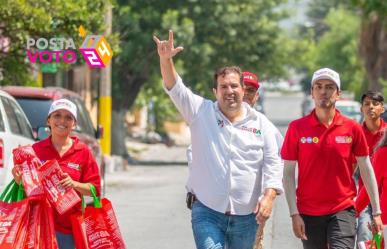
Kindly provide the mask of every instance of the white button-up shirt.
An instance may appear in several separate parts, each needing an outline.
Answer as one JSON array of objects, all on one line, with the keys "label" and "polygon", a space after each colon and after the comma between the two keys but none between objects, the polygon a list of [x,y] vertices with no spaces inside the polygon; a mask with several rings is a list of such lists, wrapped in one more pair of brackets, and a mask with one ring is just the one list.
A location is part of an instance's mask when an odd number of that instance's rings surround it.
[{"label": "white button-up shirt", "polygon": [[265,189],[272,188],[279,193],[283,193],[282,180],[283,164],[278,153],[279,149],[276,139],[278,131],[270,121],[262,114],[253,109],[244,102],[243,105],[245,116],[241,121],[231,123],[220,110],[217,102],[213,102],[195,94],[183,84],[179,76],[175,85],[171,90],[165,89],[181,114],[190,127],[192,147],[192,163],[188,178],[187,187],[194,192],[196,196],[203,204],[212,209],[224,213],[228,211],[236,215],[244,215],[251,214],[254,210],[260,197]]}]

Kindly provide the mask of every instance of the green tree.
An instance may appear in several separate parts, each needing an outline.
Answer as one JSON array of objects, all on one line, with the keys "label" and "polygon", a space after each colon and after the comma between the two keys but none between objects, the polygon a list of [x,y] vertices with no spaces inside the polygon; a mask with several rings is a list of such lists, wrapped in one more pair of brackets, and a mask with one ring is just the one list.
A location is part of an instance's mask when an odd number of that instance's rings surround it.
[{"label": "green tree", "polygon": [[0,82],[2,85],[11,84],[17,84],[22,85],[29,84],[33,84],[31,77],[31,63],[26,61],[26,43],[28,37],[34,38],[69,37],[73,37],[76,44],[80,44],[82,39],[78,35],[78,27],[82,25],[92,32],[102,32],[103,26],[106,0],[53,0],[49,1],[43,0],[26,1],[22,0],[1,0],[0,9],[0,41],[9,40],[9,47],[0,49],[0,69],[4,78]]},{"label": "green tree", "polygon": [[330,11],[335,9],[344,4],[342,1],[334,0],[315,0],[309,2],[308,6],[308,10],[306,11],[306,15],[308,18],[308,22],[303,26],[301,26],[302,30],[301,34],[305,33],[311,26],[314,31],[314,39],[317,40],[327,31],[329,30],[329,27],[325,21],[324,21]]},{"label": "green tree", "polygon": [[317,1],[317,5],[310,5],[308,12],[308,16],[311,24],[309,28],[301,27],[299,33],[301,37],[300,41],[295,45],[295,52],[300,53],[299,60],[295,65],[301,71],[305,73],[305,77],[303,83],[305,92],[309,92],[312,73],[317,69],[323,67],[329,67],[338,71],[341,75],[342,89],[354,92],[358,95],[365,89],[365,71],[363,67],[359,53],[360,17],[347,5],[339,4],[339,1],[330,0],[326,2]]},{"label": "green tree", "polygon": [[329,67],[333,68],[339,72],[342,84],[342,89],[359,93],[364,82],[364,72],[358,52],[358,40],[360,23],[360,19],[352,12],[340,8],[330,11],[324,22],[329,29],[320,38],[314,52],[313,53],[315,57],[314,64],[314,68],[310,68],[311,72],[318,67]]},{"label": "green tree", "polygon": [[371,90],[381,91],[383,87],[382,81],[383,82],[387,81],[387,6],[387,2],[384,0],[374,0],[370,1],[364,0],[352,0],[352,4],[360,10],[362,20],[360,36],[360,52],[364,62],[368,83],[368,89]]}]

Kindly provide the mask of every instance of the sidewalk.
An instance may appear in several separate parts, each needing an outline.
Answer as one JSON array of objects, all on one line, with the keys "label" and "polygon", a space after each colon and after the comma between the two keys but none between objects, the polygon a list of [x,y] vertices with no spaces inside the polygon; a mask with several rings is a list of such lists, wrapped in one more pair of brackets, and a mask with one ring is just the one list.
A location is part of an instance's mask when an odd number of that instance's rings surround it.
[{"label": "sidewalk", "polygon": [[188,146],[173,146],[169,147],[164,144],[160,143],[154,144],[147,144],[132,140],[126,140],[126,146],[130,154],[134,160],[139,162],[140,165],[147,164],[157,165],[158,164],[164,165],[168,164],[170,165],[174,165],[178,164],[187,165],[187,161],[186,152]]},{"label": "sidewalk", "polygon": [[[131,176],[131,165],[157,166],[172,165],[187,166],[186,151],[187,147],[181,146],[173,146],[169,147],[164,144],[159,143],[157,144],[148,144],[133,140],[127,140],[126,145],[131,156],[134,162],[127,165],[123,158],[118,156],[114,156],[107,158],[106,165],[106,169],[105,182],[107,186],[119,185],[119,183],[126,182]],[[140,176],[132,176],[137,178]]]}]

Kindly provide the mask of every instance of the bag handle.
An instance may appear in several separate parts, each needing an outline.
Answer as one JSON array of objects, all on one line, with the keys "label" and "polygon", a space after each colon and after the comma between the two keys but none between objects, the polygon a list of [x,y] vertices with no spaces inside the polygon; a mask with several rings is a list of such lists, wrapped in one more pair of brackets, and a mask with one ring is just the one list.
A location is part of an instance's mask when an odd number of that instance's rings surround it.
[{"label": "bag handle", "polygon": [[23,183],[17,184],[14,179],[6,186],[6,187],[0,196],[0,200],[8,203],[20,201],[24,199],[25,197],[24,188],[22,184]]},{"label": "bag handle", "polygon": [[[95,208],[101,208],[102,206],[101,202],[99,197],[97,197],[96,190],[95,186],[89,183],[88,183],[91,193],[93,200],[93,204]],[[82,212],[84,212],[86,205],[84,200],[84,196],[82,194],[81,200],[82,198]]]},{"label": "bag handle", "polygon": [[0,200],[6,202],[8,200],[10,193],[12,193],[14,191],[16,183],[15,180],[12,180],[5,188],[3,191],[0,196]]},{"label": "bag handle", "polygon": [[[382,235],[380,233],[376,233],[375,235],[374,233],[373,240],[374,242],[375,240],[376,248],[377,249],[381,249]],[[373,248],[373,244],[371,244],[371,248]]]}]

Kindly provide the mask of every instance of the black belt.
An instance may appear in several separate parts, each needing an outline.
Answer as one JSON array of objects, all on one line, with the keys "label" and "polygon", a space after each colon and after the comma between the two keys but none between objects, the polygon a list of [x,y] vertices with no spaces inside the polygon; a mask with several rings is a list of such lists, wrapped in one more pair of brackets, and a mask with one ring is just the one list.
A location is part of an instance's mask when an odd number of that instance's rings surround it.
[{"label": "black belt", "polygon": [[[198,200],[195,194],[194,194],[190,192],[188,192],[186,198],[186,200],[187,208],[192,209],[192,206],[194,202]],[[227,217],[228,216],[232,215],[230,211],[227,211],[224,213]]]}]

